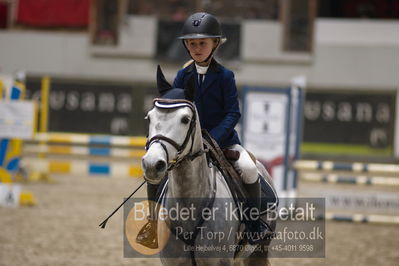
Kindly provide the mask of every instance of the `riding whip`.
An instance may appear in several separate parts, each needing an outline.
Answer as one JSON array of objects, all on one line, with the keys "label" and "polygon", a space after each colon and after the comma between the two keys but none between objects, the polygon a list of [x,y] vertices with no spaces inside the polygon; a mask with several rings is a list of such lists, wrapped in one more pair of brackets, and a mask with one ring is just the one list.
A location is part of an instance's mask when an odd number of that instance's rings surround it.
[{"label": "riding whip", "polygon": [[145,180],[128,196],[129,197],[125,199],[111,214],[100,224],[98,225],[103,229],[104,229],[108,221],[123,205],[139,190],[146,182]]}]

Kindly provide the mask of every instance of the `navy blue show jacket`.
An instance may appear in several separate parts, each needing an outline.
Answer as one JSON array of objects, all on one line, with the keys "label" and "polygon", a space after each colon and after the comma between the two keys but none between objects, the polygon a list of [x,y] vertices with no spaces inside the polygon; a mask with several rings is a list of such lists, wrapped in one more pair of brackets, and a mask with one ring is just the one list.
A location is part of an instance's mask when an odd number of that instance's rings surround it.
[{"label": "navy blue show jacket", "polygon": [[241,115],[239,107],[238,96],[234,75],[232,71],[224,67],[212,59],[204,80],[200,88],[199,83],[198,74],[194,62],[188,66],[178,71],[173,84],[174,88],[186,88],[190,78],[194,75],[196,83],[196,87],[194,95],[194,103],[198,111],[201,127],[207,130],[210,134],[218,143],[222,149],[234,144],[241,144],[238,135],[234,128],[238,122]]}]

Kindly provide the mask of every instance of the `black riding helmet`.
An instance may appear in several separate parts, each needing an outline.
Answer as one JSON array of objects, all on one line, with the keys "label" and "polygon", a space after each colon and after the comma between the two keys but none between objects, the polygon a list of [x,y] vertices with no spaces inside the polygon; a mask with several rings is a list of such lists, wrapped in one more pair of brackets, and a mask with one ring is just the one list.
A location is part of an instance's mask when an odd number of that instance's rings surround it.
[{"label": "black riding helmet", "polygon": [[184,24],[182,31],[182,35],[177,38],[184,40],[189,39],[212,38],[222,38],[222,34],[221,27],[219,22],[213,15],[203,12],[199,12],[194,14],[187,18]]},{"label": "black riding helmet", "polygon": [[188,48],[186,46],[185,40],[192,39],[214,38],[218,39],[218,43],[205,62],[209,60],[213,55],[217,47],[226,40],[223,36],[220,23],[213,15],[203,12],[199,12],[194,14],[187,18],[183,26],[182,30],[182,34],[177,38],[182,40],[184,46],[189,54],[190,55]]}]

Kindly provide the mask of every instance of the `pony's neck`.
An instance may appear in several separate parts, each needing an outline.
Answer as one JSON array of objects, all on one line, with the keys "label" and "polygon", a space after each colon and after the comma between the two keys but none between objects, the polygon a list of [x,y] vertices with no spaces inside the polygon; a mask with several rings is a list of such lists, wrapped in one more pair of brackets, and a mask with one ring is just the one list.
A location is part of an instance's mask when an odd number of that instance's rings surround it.
[{"label": "pony's neck", "polygon": [[176,198],[200,198],[209,197],[212,188],[211,187],[209,176],[209,169],[207,165],[206,155],[202,155],[191,161],[187,161],[183,162],[180,166],[170,172],[169,181],[169,185],[168,189],[171,197]]},{"label": "pony's neck", "polygon": [[[212,190],[211,183],[209,177],[210,171],[207,164],[206,154],[201,155],[193,160],[187,160],[183,162],[169,173],[169,184],[168,188],[170,195],[175,198],[200,198],[209,197]],[[192,148],[192,153],[195,153],[203,149],[203,144],[200,124],[197,119],[194,135],[195,133],[194,141]]]}]

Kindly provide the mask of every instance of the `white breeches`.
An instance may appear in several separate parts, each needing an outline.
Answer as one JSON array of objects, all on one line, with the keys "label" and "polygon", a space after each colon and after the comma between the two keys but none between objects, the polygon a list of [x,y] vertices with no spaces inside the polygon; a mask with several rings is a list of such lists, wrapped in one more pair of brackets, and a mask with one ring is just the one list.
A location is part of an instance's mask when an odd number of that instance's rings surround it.
[{"label": "white breeches", "polygon": [[235,168],[239,168],[241,170],[242,174],[242,179],[245,184],[251,184],[255,183],[258,179],[258,174],[256,165],[253,161],[248,153],[241,145],[237,144],[230,146],[227,148],[233,150],[240,152],[240,156],[238,160],[234,163]]}]

